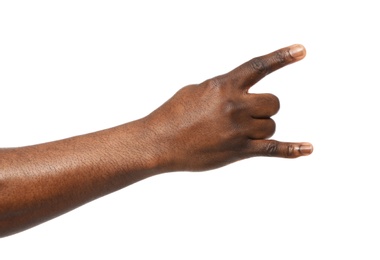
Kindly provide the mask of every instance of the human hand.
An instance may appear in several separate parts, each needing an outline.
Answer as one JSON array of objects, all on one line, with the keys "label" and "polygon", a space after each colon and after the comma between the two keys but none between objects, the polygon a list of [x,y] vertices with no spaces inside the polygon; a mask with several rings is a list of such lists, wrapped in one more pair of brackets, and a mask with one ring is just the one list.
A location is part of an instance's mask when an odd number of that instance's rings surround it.
[{"label": "human hand", "polygon": [[32,146],[8,149],[0,149],[0,186],[5,187],[0,194],[0,237],[9,235],[24,230],[64,213],[85,203],[138,181],[156,174],[171,171],[198,171],[216,168],[243,159],[255,156],[271,156],[291,158],[312,154],[312,146],[308,143],[286,143],[267,139],[275,133],[275,124],[271,117],[279,110],[279,100],[273,94],[254,94],[248,93],[249,88],[270,73],[284,66],[302,59],[306,53],[302,45],[293,45],[264,56],[253,59],[228,73],[208,80],[198,85],[190,85],[181,89],[170,99],[147,117],[112,128],[84,135]]},{"label": "human hand", "polygon": [[228,73],[208,80],[198,85],[190,85],[181,89],[164,104],[145,118],[93,133],[31,146],[7,149],[0,149],[0,186],[5,187],[0,194],[0,237],[16,233],[55,217],[92,200],[156,174],[171,171],[198,171],[216,168],[243,159],[255,156],[272,156],[294,158],[312,153],[312,146],[308,143],[289,143],[267,140],[275,132],[275,124],[271,117],[279,110],[279,100],[272,94],[248,94],[249,88],[269,73],[303,58],[306,52],[302,45],[294,45],[264,56],[253,59]]},{"label": "human hand", "polygon": [[187,86],[178,91],[174,96],[159,108],[144,119],[145,124],[154,135],[159,148],[160,160],[165,166],[165,170],[172,171],[184,170],[197,171],[212,169],[243,159],[256,156],[268,156],[288,158],[295,158],[311,154],[314,148],[308,143],[301,143],[281,142],[273,140],[267,140],[275,133],[275,123],[270,117],[277,113],[280,105],[277,97],[271,94],[252,94],[247,91],[256,83],[270,73],[287,65],[303,59],[307,53],[303,45],[293,45],[263,56],[252,59],[226,74],[215,77],[200,84]]}]

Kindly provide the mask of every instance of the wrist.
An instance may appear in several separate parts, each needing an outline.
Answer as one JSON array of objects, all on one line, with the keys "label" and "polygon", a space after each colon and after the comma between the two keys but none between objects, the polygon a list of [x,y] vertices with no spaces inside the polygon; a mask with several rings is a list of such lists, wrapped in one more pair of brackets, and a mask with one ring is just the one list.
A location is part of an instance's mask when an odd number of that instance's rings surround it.
[{"label": "wrist", "polygon": [[153,129],[152,125],[144,118],[111,129],[113,132],[112,136],[114,158],[122,171],[128,173],[133,172],[140,173],[147,176],[147,177],[166,172],[170,169],[170,163],[168,151],[157,133]]}]

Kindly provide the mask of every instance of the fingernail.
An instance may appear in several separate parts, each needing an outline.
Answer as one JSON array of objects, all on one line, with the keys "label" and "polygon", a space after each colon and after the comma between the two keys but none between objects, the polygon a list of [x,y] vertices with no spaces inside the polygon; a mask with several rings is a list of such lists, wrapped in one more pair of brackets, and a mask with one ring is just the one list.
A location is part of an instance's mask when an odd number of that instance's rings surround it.
[{"label": "fingernail", "polygon": [[299,147],[299,151],[301,155],[305,156],[310,155],[313,151],[313,146],[309,143],[304,143]]},{"label": "fingernail", "polygon": [[295,44],[295,45],[290,46],[289,53],[292,57],[298,59],[302,59],[306,54],[306,50],[303,45],[299,44]]}]

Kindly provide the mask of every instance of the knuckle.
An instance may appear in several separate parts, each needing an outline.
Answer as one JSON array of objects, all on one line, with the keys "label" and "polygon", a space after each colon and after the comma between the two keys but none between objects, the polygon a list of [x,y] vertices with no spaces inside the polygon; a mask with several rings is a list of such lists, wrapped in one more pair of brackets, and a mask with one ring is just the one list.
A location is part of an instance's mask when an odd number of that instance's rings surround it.
[{"label": "knuckle", "polygon": [[273,156],[277,154],[278,150],[278,142],[276,141],[271,140],[269,141],[268,141],[265,148],[265,152],[267,156]]},{"label": "knuckle", "polygon": [[289,54],[287,51],[279,50],[274,53],[275,64],[276,63],[281,65],[286,64],[287,60],[288,60],[290,55]]},{"label": "knuckle", "polygon": [[248,63],[253,71],[261,75],[266,75],[269,73],[268,69],[268,65],[264,58],[262,57],[258,57],[253,59]]},{"label": "knuckle", "polygon": [[229,99],[222,103],[224,104],[221,105],[223,113],[223,114],[227,115],[232,116],[236,110],[237,103],[231,99]]},{"label": "knuckle", "polygon": [[242,123],[240,119],[242,115],[243,113],[244,115],[245,106],[239,102],[231,98],[227,98],[220,103],[220,111],[223,115],[225,119],[229,120],[234,127],[238,128],[242,126]]},{"label": "knuckle", "polygon": [[222,79],[219,77],[215,77],[210,79],[209,79],[204,82],[203,84],[207,87],[212,89],[216,88],[220,88],[222,85]]},{"label": "knuckle", "polygon": [[285,155],[288,159],[289,158],[293,157],[294,152],[295,148],[294,145],[290,144],[288,144],[287,147]]}]

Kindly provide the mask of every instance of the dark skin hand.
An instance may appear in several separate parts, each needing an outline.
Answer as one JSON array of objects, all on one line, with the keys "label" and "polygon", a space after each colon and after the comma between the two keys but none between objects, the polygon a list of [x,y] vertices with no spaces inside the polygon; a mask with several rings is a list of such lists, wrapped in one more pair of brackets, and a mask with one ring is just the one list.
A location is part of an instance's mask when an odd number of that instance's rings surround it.
[{"label": "dark skin hand", "polygon": [[268,140],[275,131],[275,123],[270,117],[277,113],[279,108],[279,99],[271,94],[248,94],[249,88],[270,73],[282,67],[300,60],[307,54],[302,45],[293,45],[263,56],[252,59],[226,74],[207,80],[200,84],[186,86],[177,92],[173,97],[152,113],[144,118],[112,128],[93,133],[48,143],[25,147],[0,149],[0,236],[7,236],[24,230],[67,212],[88,202],[148,177],[165,172],[178,171],[202,171],[217,168],[236,161],[256,156],[268,156],[288,158],[295,158],[311,154],[313,149],[310,143],[291,143]]}]

